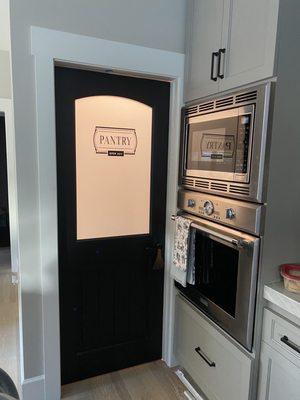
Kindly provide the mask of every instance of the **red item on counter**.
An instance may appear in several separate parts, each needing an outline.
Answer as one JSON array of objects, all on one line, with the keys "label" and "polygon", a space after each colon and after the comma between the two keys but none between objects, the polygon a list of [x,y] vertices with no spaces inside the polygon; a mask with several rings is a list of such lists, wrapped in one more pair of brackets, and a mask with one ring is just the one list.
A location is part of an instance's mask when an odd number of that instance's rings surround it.
[{"label": "red item on counter", "polygon": [[281,274],[284,279],[284,283],[285,289],[286,289],[291,292],[298,293],[300,293],[300,264],[284,264],[282,265],[281,266]]},{"label": "red item on counter", "polygon": [[299,280],[300,282],[300,264],[284,264],[282,265],[281,266],[281,275],[289,279]]}]

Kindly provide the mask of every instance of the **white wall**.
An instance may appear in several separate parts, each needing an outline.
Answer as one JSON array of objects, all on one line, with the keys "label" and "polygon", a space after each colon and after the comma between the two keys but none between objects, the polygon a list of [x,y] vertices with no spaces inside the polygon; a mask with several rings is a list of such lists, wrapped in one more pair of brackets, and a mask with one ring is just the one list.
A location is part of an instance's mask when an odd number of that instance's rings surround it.
[{"label": "white wall", "polygon": [[134,44],[184,53],[185,9],[186,0],[90,0],[86,1],[80,0],[21,0],[11,0],[12,10],[12,19],[19,26],[12,27],[23,33],[23,44],[26,39],[26,30],[32,25],[81,34]]},{"label": "white wall", "polygon": [[43,374],[42,312],[41,303],[41,280],[39,242],[39,209],[37,185],[37,141],[35,123],[35,93],[33,60],[30,54],[30,26],[33,25],[92,36],[178,52],[184,52],[185,15],[185,0],[91,0],[87,1],[77,0],[10,0],[11,4],[12,75],[16,139],[20,235],[20,262],[23,320],[24,369],[26,379]]},{"label": "white wall", "polygon": [[10,41],[9,18],[9,0],[0,0],[0,98],[11,98],[11,89],[10,66]]}]

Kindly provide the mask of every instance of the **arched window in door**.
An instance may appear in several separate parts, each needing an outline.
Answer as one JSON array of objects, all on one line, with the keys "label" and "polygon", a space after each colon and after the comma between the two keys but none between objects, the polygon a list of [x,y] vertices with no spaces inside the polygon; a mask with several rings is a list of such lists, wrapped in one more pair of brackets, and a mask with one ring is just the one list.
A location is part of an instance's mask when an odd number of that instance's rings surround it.
[{"label": "arched window in door", "polygon": [[76,162],[77,240],[131,235],[148,234],[150,227],[150,194],[151,172],[152,120],[152,108],[142,103],[127,98],[112,96],[93,96],[75,100]]}]

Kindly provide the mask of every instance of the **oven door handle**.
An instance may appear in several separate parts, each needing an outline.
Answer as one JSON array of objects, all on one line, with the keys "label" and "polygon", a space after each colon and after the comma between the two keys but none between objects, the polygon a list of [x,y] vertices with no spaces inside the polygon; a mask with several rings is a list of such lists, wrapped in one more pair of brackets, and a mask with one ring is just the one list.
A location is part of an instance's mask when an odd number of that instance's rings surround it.
[{"label": "oven door handle", "polygon": [[[239,248],[251,247],[252,243],[243,239],[236,239],[221,233],[215,232],[215,231],[208,228],[204,227],[201,226],[196,223],[192,222],[191,227],[198,230],[217,238],[229,243]],[[176,216],[172,215],[172,220],[175,220]]]}]

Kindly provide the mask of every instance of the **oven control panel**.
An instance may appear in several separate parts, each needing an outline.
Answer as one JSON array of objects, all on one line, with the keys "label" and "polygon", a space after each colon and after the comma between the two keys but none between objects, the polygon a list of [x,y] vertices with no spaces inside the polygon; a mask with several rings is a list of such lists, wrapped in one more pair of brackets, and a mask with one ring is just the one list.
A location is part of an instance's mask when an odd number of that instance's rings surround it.
[{"label": "oven control panel", "polygon": [[178,195],[178,208],[184,211],[192,214],[201,217],[250,233],[260,236],[263,232],[263,228],[265,209],[265,205],[248,203],[241,201],[211,195],[203,193],[184,190],[179,190]]},{"label": "oven control panel", "polygon": [[214,205],[212,201],[208,200],[206,201],[205,201],[203,205],[203,209],[204,213],[208,215],[209,216],[213,214],[214,212]]}]

